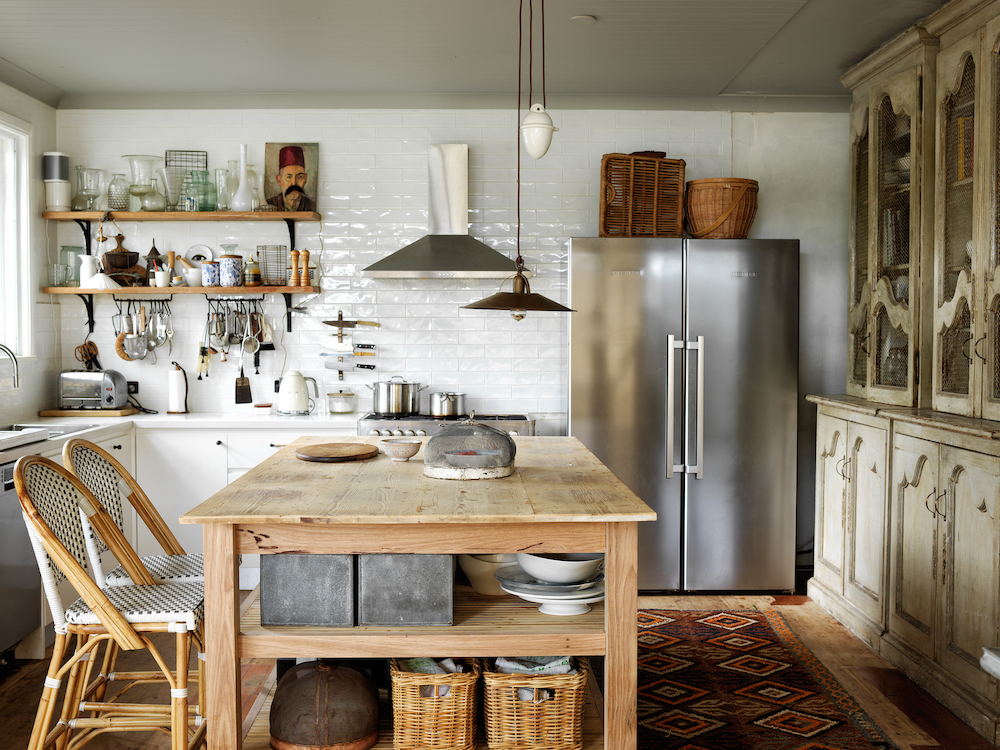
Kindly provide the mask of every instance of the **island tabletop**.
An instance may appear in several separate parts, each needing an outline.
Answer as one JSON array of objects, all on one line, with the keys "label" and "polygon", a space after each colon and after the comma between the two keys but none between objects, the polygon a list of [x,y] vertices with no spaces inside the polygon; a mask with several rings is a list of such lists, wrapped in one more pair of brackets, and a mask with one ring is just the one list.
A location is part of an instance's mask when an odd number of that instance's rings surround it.
[{"label": "island tabletop", "polygon": [[[180,522],[204,524],[206,631],[209,635],[206,688],[209,748],[241,749],[239,658],[307,656],[320,657],[502,656],[564,654],[605,656],[604,748],[635,747],[636,735],[636,693],[637,523],[655,519],[655,513],[616,478],[589,450],[572,437],[516,437],[515,474],[504,478],[473,481],[434,479],[423,476],[422,451],[406,462],[395,462],[381,454],[369,460],[334,463],[307,462],[294,457],[297,448],[331,439],[302,436],[183,516]],[[239,608],[238,554],[500,553],[515,552],[604,552],[606,600],[586,616],[563,618],[540,614],[533,606],[510,606],[511,598],[456,597],[455,625],[442,627],[401,627],[307,628],[261,626],[257,606]],[[376,444],[380,437],[338,437],[336,441]]]}]

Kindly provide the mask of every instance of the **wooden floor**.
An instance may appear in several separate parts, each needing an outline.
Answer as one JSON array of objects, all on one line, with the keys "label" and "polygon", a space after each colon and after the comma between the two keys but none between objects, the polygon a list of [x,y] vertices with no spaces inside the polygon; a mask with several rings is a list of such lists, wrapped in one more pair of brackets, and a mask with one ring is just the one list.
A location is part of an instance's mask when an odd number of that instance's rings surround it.
[{"label": "wooden floor", "polygon": [[[765,596],[729,595],[725,596],[674,596],[640,597],[639,606],[646,609],[702,609],[707,610],[778,609],[796,634],[855,698],[900,750],[932,748],[939,750],[969,750],[993,747],[967,727],[804,596]],[[20,665],[0,683],[0,749],[26,748],[46,666],[46,662],[27,662]],[[254,712],[262,704],[272,670],[266,661],[244,664],[244,712]],[[170,747],[166,735],[120,735],[99,737],[86,746],[93,750],[148,750]],[[126,654],[118,664],[123,670],[128,664]],[[252,715],[244,725],[249,730]]]}]

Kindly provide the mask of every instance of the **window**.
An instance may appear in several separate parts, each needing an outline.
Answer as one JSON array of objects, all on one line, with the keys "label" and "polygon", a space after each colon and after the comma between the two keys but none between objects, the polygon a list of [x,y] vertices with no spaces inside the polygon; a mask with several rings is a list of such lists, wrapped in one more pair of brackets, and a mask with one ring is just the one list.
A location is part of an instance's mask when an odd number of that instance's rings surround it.
[{"label": "window", "polygon": [[32,328],[30,321],[32,290],[30,268],[30,235],[29,196],[30,176],[29,162],[31,125],[0,112],[0,341],[20,356],[33,354]]}]

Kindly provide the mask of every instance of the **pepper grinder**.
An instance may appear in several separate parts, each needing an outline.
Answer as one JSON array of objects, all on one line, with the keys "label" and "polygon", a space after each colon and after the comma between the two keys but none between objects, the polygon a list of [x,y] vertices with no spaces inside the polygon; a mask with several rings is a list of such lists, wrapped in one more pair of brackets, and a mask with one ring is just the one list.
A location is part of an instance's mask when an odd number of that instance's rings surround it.
[{"label": "pepper grinder", "polygon": [[299,278],[300,285],[306,287],[311,286],[309,264],[310,251],[306,250],[300,251],[301,267],[300,280]]},{"label": "pepper grinder", "polygon": [[289,280],[289,285],[297,288],[300,284],[299,275],[299,267],[298,263],[299,251],[295,250],[290,250],[291,262],[291,276]]}]

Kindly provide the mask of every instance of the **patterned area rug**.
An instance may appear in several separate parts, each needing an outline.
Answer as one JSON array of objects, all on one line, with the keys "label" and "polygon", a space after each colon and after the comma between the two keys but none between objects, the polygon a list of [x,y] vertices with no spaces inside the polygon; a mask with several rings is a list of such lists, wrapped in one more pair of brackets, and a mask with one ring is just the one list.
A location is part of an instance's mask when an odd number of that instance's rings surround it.
[{"label": "patterned area rug", "polygon": [[641,610],[638,615],[639,660],[638,665],[638,750],[881,750],[894,747],[813,654],[796,637],[777,611],[689,611]]}]

